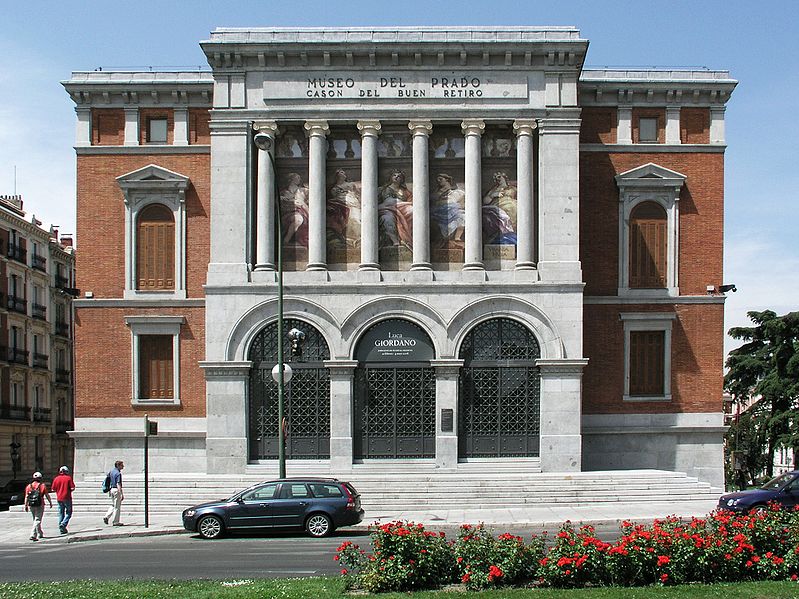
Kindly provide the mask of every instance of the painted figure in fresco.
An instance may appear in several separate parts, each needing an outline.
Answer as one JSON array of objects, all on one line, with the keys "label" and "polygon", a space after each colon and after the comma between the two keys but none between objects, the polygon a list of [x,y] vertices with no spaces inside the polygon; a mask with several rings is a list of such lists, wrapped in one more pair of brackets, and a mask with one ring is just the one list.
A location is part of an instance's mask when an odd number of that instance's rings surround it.
[{"label": "painted figure in fresco", "polygon": [[446,173],[441,173],[436,176],[437,188],[431,198],[431,225],[433,236],[443,248],[450,241],[462,243],[464,239],[465,219],[464,203],[465,199],[465,191],[458,189],[453,177]]},{"label": "painted figure in fresco", "polygon": [[483,199],[482,215],[483,242],[489,244],[512,245],[516,243],[516,237],[514,224],[516,217],[517,188],[509,182],[507,174],[503,172],[496,172],[494,176],[494,185],[486,194]]},{"label": "painted figure in fresco", "polygon": [[405,173],[399,170],[393,170],[390,175],[388,182],[381,186],[378,193],[378,218],[381,237],[380,247],[404,245],[408,248],[412,248],[412,194],[405,184]]},{"label": "painted figure in fresco", "polygon": [[309,193],[307,185],[303,183],[301,175],[297,173],[289,173],[286,177],[284,186],[280,191],[281,222],[283,231],[283,244],[292,244],[308,248]]},{"label": "painted figure in fresco", "polygon": [[358,183],[349,181],[347,173],[342,169],[338,169],[334,176],[334,182],[328,194],[326,214],[327,218],[328,240],[329,247],[343,248],[348,247],[356,247],[360,244],[361,224],[361,207],[360,192]]}]

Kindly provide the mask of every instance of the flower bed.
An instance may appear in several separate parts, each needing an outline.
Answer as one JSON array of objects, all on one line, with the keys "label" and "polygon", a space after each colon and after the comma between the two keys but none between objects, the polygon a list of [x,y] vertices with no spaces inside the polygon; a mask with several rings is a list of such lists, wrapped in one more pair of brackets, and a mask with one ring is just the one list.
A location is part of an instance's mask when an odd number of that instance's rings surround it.
[{"label": "flower bed", "polygon": [[373,554],[348,541],[340,546],[334,559],[340,562],[349,587],[373,592],[418,590],[459,582],[471,589],[529,585],[558,587],[668,585],[677,584],[799,579],[799,510],[785,511],[775,504],[766,511],[746,515],[717,510],[704,519],[683,520],[672,516],[647,526],[623,521],[621,528],[622,536],[614,543],[607,543],[597,538],[591,526],[575,527],[567,521],[550,543],[546,537],[534,537],[528,542],[517,536],[506,533],[495,537],[482,526],[462,525],[456,540],[447,541],[445,534],[426,531],[422,525],[409,522],[395,522],[371,527]]}]

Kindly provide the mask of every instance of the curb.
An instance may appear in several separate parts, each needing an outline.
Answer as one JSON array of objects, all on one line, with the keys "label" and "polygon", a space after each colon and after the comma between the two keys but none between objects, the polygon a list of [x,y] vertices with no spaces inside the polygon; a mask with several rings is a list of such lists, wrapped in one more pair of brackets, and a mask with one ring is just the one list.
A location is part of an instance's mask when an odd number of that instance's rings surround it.
[{"label": "curb", "polygon": [[143,530],[107,533],[98,533],[79,536],[66,537],[66,543],[71,543],[120,538],[144,537],[159,536],[175,534],[189,534],[189,531],[181,528],[176,528],[172,529]]}]

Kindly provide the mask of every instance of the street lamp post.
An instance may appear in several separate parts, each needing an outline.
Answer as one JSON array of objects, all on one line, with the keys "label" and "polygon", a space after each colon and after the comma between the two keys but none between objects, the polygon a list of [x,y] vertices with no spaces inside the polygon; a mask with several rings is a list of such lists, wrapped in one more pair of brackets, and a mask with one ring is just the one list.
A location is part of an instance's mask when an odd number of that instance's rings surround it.
[{"label": "street lamp post", "polygon": [[[291,368],[284,364],[283,349],[283,272],[282,223],[279,193],[276,176],[277,172],[272,152],[274,145],[273,137],[263,132],[257,132],[253,138],[253,142],[258,149],[266,154],[272,167],[275,201],[276,257],[277,285],[277,364],[271,373],[278,386],[278,448],[279,478],[286,478],[286,473],[284,410],[284,400],[285,384],[291,379]],[[263,214],[258,216],[263,219]]]}]

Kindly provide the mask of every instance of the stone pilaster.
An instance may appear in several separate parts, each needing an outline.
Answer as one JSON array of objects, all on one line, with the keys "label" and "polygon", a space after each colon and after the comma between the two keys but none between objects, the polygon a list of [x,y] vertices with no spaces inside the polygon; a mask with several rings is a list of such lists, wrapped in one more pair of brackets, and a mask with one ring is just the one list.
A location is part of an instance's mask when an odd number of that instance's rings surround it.
[{"label": "stone pilaster", "polygon": [[207,474],[240,474],[244,472],[248,459],[249,452],[247,440],[247,420],[244,416],[247,412],[246,397],[251,362],[200,362],[206,381],[206,415],[207,427],[206,440]]},{"label": "stone pilaster", "polygon": [[380,121],[358,121],[357,127],[361,134],[361,259],[360,270],[379,270],[378,243],[378,158],[377,141],[381,128]]},{"label": "stone pilaster", "polygon": [[86,147],[92,145],[91,137],[92,129],[92,117],[91,108],[76,107],[75,111],[77,116],[76,135],[76,147]]},{"label": "stone pilaster", "polygon": [[330,374],[330,473],[351,472],[353,457],[353,422],[354,372],[359,362],[347,360],[331,360],[324,363]]},{"label": "stone pilaster", "polygon": [[482,196],[481,173],[481,136],[485,126],[483,120],[471,119],[462,121],[462,129],[465,136],[465,201],[466,223],[465,229],[466,237],[464,270],[484,270],[482,259]]},{"label": "stone pilaster", "polygon": [[632,106],[619,106],[617,112],[618,117],[617,126],[617,143],[627,145],[632,144]]},{"label": "stone pilaster", "polygon": [[138,108],[134,107],[135,108],[124,108],[124,137],[123,146],[139,146],[139,113]]},{"label": "stone pilaster", "polygon": [[189,146],[189,141],[188,112],[188,108],[175,108],[174,113],[173,145],[178,146]]},{"label": "stone pilaster", "polygon": [[307,271],[327,271],[326,256],[326,164],[327,144],[326,137],[329,132],[329,127],[327,121],[321,120],[314,120],[305,122],[305,128],[309,137],[309,242]]},{"label": "stone pilaster", "polygon": [[[454,359],[431,360],[431,366],[435,369],[436,383],[436,467],[442,469],[457,469],[458,457],[458,387],[460,370],[464,360]],[[444,414],[451,415],[451,430],[444,430],[443,419]]]},{"label": "stone pilaster", "polygon": [[665,138],[665,144],[670,145],[681,144],[680,133],[680,106],[672,107],[666,107]]},{"label": "stone pilaster", "polygon": [[710,111],[710,144],[723,145],[726,143],[725,134],[725,116],[726,106],[711,106]]},{"label": "stone pilaster", "polygon": [[583,359],[573,360],[546,360],[540,359],[535,362],[541,371],[540,440],[540,459],[542,472],[577,472],[581,471],[582,449],[581,420],[581,381],[583,369],[588,361]]}]

